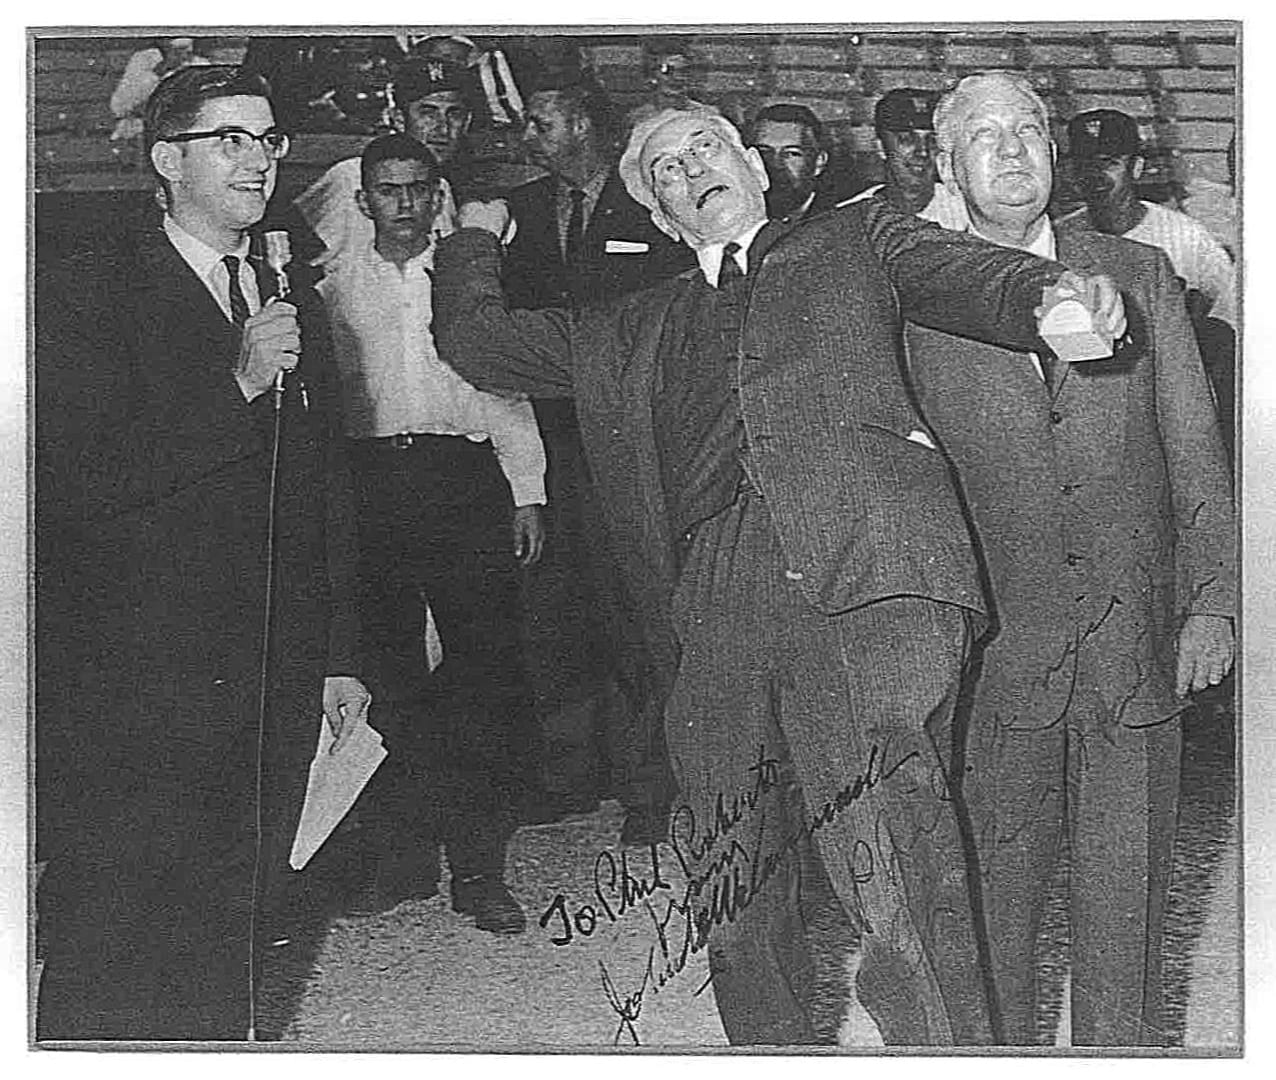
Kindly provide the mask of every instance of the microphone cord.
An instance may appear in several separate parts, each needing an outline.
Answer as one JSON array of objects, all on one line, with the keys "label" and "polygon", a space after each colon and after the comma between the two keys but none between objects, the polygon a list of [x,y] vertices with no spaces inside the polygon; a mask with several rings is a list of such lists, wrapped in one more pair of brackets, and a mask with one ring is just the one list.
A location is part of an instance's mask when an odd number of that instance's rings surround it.
[{"label": "microphone cord", "polygon": [[274,413],[267,509],[266,563],[259,673],[259,694],[256,739],[254,819],[254,851],[248,945],[249,1013],[248,1042],[256,1041],[257,1015],[257,923],[264,843],[263,800],[264,749],[268,699],[276,553],[276,518],[282,422],[283,383],[282,372],[274,390]]}]

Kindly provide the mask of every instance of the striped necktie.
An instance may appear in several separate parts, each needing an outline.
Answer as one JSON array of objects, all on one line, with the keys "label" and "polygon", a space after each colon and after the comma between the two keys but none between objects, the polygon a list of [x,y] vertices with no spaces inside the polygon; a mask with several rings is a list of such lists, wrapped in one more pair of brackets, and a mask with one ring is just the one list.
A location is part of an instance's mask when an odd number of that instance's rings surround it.
[{"label": "striped necktie", "polygon": [[232,321],[237,328],[242,329],[249,316],[248,304],[241,287],[239,276],[240,259],[233,255],[225,255],[222,260],[228,272],[228,290]]}]

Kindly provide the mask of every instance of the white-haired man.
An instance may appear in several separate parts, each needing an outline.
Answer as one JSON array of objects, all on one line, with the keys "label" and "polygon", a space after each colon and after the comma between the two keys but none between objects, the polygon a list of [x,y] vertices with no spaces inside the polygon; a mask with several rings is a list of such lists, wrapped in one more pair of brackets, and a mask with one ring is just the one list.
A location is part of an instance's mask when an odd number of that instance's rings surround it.
[{"label": "white-haired man", "polygon": [[1034,367],[1020,353],[914,326],[908,333],[909,370],[927,423],[956,469],[989,584],[996,632],[984,642],[965,752],[963,791],[972,821],[1001,1038],[1016,1045],[1037,1042],[1035,937],[1066,819],[1071,851],[1072,1040],[1080,1046],[1167,1043],[1161,1008],[1160,945],[1177,799],[1181,715],[1189,693],[1219,681],[1231,666],[1234,587],[1231,484],[1206,381],[1179,285],[1160,251],[1116,237],[1079,229],[1056,237],[1046,213],[1055,154],[1045,105],[1022,76],[992,71],[963,79],[937,106],[938,165],[943,183],[965,202],[973,231],[998,244],[1055,258],[1079,273],[1109,273],[1126,298],[1131,340],[1111,358],[1067,367],[1040,355]]},{"label": "white-haired man", "polygon": [[[575,398],[587,453],[628,586],[641,605],[663,694],[668,747],[683,792],[671,818],[669,839],[687,875],[687,949],[707,949],[717,1005],[731,1042],[792,1044],[816,1041],[811,1021],[793,992],[810,963],[796,906],[796,849],[815,835],[840,899],[865,932],[857,989],[888,1043],[898,1045],[988,1041],[962,854],[945,776],[947,728],[972,629],[983,620],[973,554],[945,468],[909,401],[899,370],[899,312],[953,329],[1038,348],[1035,311],[1062,273],[1057,265],[964,238],[877,205],[849,208],[792,231],[766,226],[764,163],[719,113],[699,107],[664,111],[636,126],[620,163],[621,176],[657,226],[695,250],[699,269],[587,314],[509,311],[499,284],[502,205],[466,205],[459,232],[440,247],[435,331],[442,352],[479,386]],[[1105,280],[1076,281],[1105,320],[1123,326],[1119,297]],[[799,780],[808,813],[788,804],[797,787]]]}]

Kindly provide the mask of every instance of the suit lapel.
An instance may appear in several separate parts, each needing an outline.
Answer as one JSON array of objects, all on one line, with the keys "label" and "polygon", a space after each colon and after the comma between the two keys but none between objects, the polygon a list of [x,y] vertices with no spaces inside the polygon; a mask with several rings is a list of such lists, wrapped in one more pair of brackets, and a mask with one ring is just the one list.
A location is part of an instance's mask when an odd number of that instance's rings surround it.
[{"label": "suit lapel", "polygon": [[208,289],[173,246],[161,228],[147,234],[140,245],[140,257],[144,287],[149,290],[157,312],[180,313],[182,334],[189,337],[198,336],[212,340],[223,339],[226,354],[233,355],[238,349],[239,332],[226,316]]}]

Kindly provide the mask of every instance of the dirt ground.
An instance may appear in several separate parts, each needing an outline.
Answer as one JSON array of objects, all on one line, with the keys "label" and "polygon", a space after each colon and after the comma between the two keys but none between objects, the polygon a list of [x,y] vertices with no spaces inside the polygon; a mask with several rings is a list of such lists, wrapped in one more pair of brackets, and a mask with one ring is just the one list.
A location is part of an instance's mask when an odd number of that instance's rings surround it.
[{"label": "dirt ground", "polygon": [[[662,984],[642,981],[653,949],[660,972],[657,924],[641,901],[624,909],[608,886],[611,862],[624,854],[631,877],[653,882],[650,849],[619,847],[620,807],[606,802],[598,811],[562,823],[520,829],[510,845],[507,880],[530,918],[526,934],[504,938],[479,931],[449,908],[446,874],[438,897],[407,902],[381,915],[331,917],[310,940],[275,960],[267,995],[278,1039],[291,1048],[335,1050],[612,1051],[639,1046],[656,1050],[717,1050],[727,1046],[709,986],[705,953],[693,954],[685,967]],[[1182,808],[1171,904],[1166,976],[1174,1041],[1192,1049],[1225,1051],[1239,1044],[1239,979],[1237,967],[1237,852],[1231,725],[1189,727],[1184,759]],[[820,965],[812,1008],[818,1030],[827,1040],[863,1050],[882,1045],[875,1029],[850,994],[846,973],[855,953],[850,929],[832,912],[816,911],[812,920]],[[1067,1046],[1066,931],[1062,874],[1043,936],[1043,966],[1049,990],[1041,1015],[1042,1043]],[[653,909],[662,913],[682,882],[669,856],[661,862],[661,878],[672,887],[652,893]],[[561,892],[564,912],[573,919],[570,944],[554,944],[567,930],[552,901]],[[614,911],[609,919],[595,894],[595,865],[601,854],[602,892]],[[629,1002],[642,987],[641,1006]]]}]

